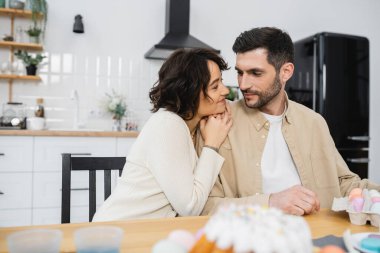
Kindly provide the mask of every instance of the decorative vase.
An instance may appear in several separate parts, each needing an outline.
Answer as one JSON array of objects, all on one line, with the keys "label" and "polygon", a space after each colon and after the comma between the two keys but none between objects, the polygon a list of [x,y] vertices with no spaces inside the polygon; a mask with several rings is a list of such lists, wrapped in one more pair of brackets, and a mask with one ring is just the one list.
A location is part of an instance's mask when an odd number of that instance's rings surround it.
[{"label": "decorative vase", "polygon": [[35,65],[28,65],[30,66],[26,66],[26,70],[28,76],[29,75],[35,76],[37,71],[37,66]]},{"label": "decorative vase", "polygon": [[121,119],[114,119],[113,124],[112,130],[115,131],[120,131],[122,130]]}]

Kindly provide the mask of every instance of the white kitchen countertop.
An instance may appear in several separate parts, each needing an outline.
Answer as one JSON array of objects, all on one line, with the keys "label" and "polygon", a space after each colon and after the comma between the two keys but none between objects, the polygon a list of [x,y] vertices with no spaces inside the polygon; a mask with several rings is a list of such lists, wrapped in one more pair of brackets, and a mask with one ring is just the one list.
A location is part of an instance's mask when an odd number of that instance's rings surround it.
[{"label": "white kitchen countertop", "polygon": [[77,129],[79,130],[0,130],[0,136],[71,136],[76,137],[74,136],[81,137],[128,137],[133,138],[138,136],[138,131],[123,131],[119,132],[113,131],[86,130]]}]

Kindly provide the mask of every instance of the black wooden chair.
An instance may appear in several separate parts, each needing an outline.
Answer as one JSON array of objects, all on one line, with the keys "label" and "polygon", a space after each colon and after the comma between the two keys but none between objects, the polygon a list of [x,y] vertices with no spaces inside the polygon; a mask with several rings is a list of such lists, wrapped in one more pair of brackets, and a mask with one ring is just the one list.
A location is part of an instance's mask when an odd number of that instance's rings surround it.
[{"label": "black wooden chair", "polygon": [[72,154],[64,153],[62,156],[62,189],[61,212],[61,223],[70,223],[71,195],[71,171],[89,171],[89,221],[92,221],[94,215],[96,210],[96,171],[103,170],[104,172],[104,199],[107,199],[111,193],[111,170],[119,170],[119,177],[126,161],[126,157],[72,157]]}]

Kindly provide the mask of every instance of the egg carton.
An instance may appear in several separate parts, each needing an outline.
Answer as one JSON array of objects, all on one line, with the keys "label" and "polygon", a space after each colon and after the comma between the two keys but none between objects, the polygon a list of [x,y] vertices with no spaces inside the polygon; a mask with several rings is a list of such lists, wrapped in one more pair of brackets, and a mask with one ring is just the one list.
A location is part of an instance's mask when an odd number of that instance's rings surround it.
[{"label": "egg carton", "polygon": [[348,197],[334,198],[332,208],[332,210],[337,212],[340,211],[344,211],[348,212],[351,223],[357,225],[365,225],[369,221],[372,226],[379,227],[380,221],[380,202],[377,202],[376,207],[373,204],[370,193],[369,193],[368,189],[363,189],[362,194],[364,201],[363,207],[362,207],[361,211],[355,211],[354,201]]}]

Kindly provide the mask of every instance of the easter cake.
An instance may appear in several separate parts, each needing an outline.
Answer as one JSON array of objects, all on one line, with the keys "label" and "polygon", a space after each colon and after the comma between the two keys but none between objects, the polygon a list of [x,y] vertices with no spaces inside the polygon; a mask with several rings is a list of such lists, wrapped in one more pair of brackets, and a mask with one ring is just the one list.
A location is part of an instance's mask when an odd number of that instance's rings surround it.
[{"label": "easter cake", "polygon": [[302,217],[289,215],[284,214],[278,209],[249,205],[240,206],[232,205],[222,207],[215,215],[211,216],[205,226],[195,234],[185,230],[174,230],[165,238],[155,243],[152,248],[152,253],[281,253],[344,253],[344,250],[337,246],[333,245],[326,245],[321,248],[313,247],[309,228],[306,222]]},{"label": "easter cake", "polygon": [[313,248],[310,230],[305,220],[301,217],[284,214],[282,211],[272,208],[265,208],[258,206],[241,206],[231,205],[218,210],[218,212],[210,218],[204,229],[204,233],[189,252],[192,253],[205,253],[242,252],[251,253],[274,252],[281,252],[304,253],[313,252]]}]

